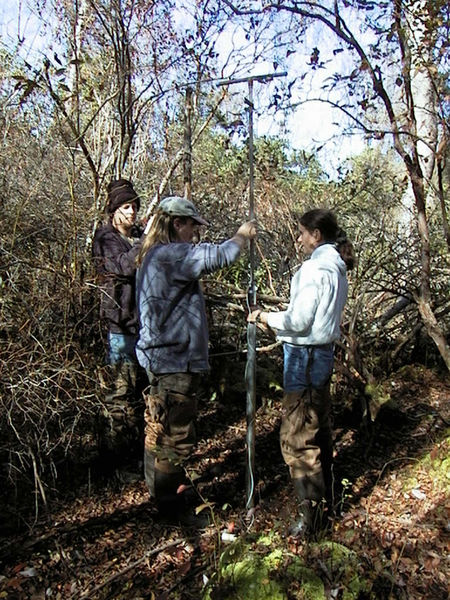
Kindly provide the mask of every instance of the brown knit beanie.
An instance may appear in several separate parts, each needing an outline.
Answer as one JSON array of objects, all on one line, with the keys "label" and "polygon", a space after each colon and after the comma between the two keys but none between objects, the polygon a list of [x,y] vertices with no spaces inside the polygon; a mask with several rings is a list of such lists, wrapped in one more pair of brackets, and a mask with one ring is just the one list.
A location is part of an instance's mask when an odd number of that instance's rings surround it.
[{"label": "brown knit beanie", "polygon": [[138,211],[140,207],[140,199],[129,180],[122,178],[117,180],[112,180],[107,187],[107,195],[108,199],[106,207],[107,212],[111,215],[121,206],[128,203],[135,202]]}]

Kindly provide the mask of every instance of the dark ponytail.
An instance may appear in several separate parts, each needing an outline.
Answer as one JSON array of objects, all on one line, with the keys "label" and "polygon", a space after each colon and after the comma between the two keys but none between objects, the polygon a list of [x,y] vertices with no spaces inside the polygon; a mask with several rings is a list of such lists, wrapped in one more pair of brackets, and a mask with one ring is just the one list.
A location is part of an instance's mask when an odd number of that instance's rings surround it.
[{"label": "dark ponytail", "polygon": [[353,245],[348,239],[345,231],[339,228],[337,232],[336,240],[335,241],[336,247],[341,257],[345,263],[348,270],[352,270],[354,266],[355,262],[354,252]]},{"label": "dark ponytail", "polygon": [[330,243],[334,243],[341,257],[346,264],[347,270],[351,270],[354,266],[355,262],[354,252],[352,243],[348,239],[346,233],[338,225],[336,217],[332,211],[324,209],[313,209],[303,214],[299,221],[311,234],[316,228],[320,231],[325,241]]}]

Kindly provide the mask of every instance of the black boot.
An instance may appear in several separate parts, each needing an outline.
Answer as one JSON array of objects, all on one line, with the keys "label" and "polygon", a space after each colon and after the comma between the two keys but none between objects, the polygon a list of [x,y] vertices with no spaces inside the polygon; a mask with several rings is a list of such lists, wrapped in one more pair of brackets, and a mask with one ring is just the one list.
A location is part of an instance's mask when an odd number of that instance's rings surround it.
[{"label": "black boot", "polygon": [[296,520],[290,526],[288,532],[290,536],[306,539],[319,529],[320,529],[324,510],[323,496],[324,492],[323,478],[321,473],[314,476],[307,476],[300,478],[292,479],[294,490],[298,500],[298,512]]},{"label": "black boot", "polygon": [[177,494],[158,498],[156,502],[158,508],[158,512],[163,523],[170,525],[178,525],[190,528],[198,529],[202,529],[210,525],[212,522],[211,514],[208,508],[206,508],[197,514],[195,505],[200,505],[200,502],[193,503],[192,498],[184,491]]},{"label": "black boot", "polygon": [[154,472],[155,494],[154,498],[156,503],[161,520],[168,525],[178,525],[190,528],[201,529],[207,527],[211,522],[209,510],[205,509],[196,515],[196,506],[201,505],[201,500],[198,494],[192,486],[190,486],[183,472],[164,473],[155,468]]}]

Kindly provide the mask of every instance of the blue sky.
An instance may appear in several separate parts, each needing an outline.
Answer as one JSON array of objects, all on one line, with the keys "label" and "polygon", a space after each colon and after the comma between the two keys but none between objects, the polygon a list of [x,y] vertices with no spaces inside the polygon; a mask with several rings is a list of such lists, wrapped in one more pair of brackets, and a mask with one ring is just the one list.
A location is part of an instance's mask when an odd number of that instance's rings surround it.
[{"label": "blue sky", "polygon": [[[346,137],[340,134],[341,128],[340,121],[342,117],[323,102],[309,102],[298,107],[293,114],[286,117],[280,113],[275,116],[266,117],[262,111],[257,111],[264,103],[264,99],[274,89],[272,84],[254,84],[255,111],[254,128],[255,135],[275,135],[287,133],[287,137],[294,149],[302,149],[312,152],[322,147],[318,155],[323,167],[332,177],[335,173],[335,169],[339,162],[346,157],[359,153],[364,149],[365,143],[361,136]],[[43,54],[53,43],[49,36],[51,25],[45,25],[42,19],[34,14],[25,0],[12,0],[2,3],[0,10],[0,31],[3,42],[10,47],[16,47],[19,37],[23,42],[17,47],[22,58],[33,64],[41,64]],[[236,65],[231,63],[224,71],[224,76],[245,76],[273,72],[273,66],[271,62],[243,65],[244,70],[236,71]],[[221,46],[222,59],[224,63],[231,46],[245,45],[245,31],[234,28],[225,31],[222,35]],[[305,96],[316,97],[318,87],[328,74],[325,70],[322,74],[315,73],[313,78],[306,78],[302,84],[307,87]],[[307,40],[306,49],[321,43],[316,37],[318,32],[310,31],[311,39]],[[247,92],[247,84],[242,84],[239,89],[237,85],[235,91],[240,91],[243,97]],[[51,15],[47,14],[46,22],[51,24]],[[295,62],[291,67],[295,71]],[[44,11],[49,9],[44,5]]]},{"label": "blue sky", "polygon": [[[287,137],[294,149],[303,149],[312,153],[321,148],[318,155],[324,169],[331,175],[335,175],[338,163],[347,157],[361,153],[367,145],[362,135],[342,136],[343,113],[323,102],[309,101],[298,106],[293,113],[286,116],[280,112],[276,115],[267,117],[260,113],[255,119],[254,126],[255,135],[275,135],[287,133]],[[318,98],[319,89],[332,70],[342,69],[347,59],[344,55],[340,54],[334,57],[330,68],[310,73],[302,82],[302,98]],[[245,30],[230,29],[222,35],[223,53],[226,55],[232,45],[244,45]],[[305,60],[314,46],[324,49],[323,39],[318,31],[311,28],[306,35],[304,47],[306,51]],[[254,90],[255,105],[257,110],[262,106],[273,89],[273,83],[265,85],[255,83]],[[274,71],[272,62],[266,61],[246,68],[245,74],[239,70],[237,76],[266,74]],[[297,71],[299,56],[295,53],[288,68],[288,78],[292,78]],[[233,76],[234,65],[230,65],[225,72],[225,76]],[[246,93],[246,84],[241,84],[242,94]],[[292,101],[297,102],[301,97],[294,94]],[[348,67],[351,71],[354,67]]]}]

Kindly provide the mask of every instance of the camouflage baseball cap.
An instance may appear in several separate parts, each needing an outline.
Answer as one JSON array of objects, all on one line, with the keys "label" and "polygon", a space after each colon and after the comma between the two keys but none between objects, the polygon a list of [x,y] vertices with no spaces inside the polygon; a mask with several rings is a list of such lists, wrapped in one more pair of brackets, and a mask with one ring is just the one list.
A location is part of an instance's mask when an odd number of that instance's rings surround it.
[{"label": "camouflage baseball cap", "polygon": [[177,196],[173,196],[165,198],[161,201],[158,208],[168,215],[175,216],[183,216],[191,218],[202,225],[209,225],[209,223],[199,215],[194,204],[185,198]]}]

